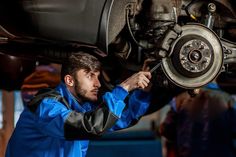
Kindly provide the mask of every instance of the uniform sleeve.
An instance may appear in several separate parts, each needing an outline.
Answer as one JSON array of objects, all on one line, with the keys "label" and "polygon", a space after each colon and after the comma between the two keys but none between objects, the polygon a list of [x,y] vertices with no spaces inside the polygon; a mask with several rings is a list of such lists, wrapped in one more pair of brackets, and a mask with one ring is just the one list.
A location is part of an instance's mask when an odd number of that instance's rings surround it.
[{"label": "uniform sleeve", "polygon": [[103,100],[105,105],[100,105],[96,110],[89,112],[83,113],[70,110],[64,106],[64,105],[57,101],[52,99],[44,99],[40,105],[39,110],[39,127],[43,133],[52,136],[64,138],[68,140],[81,139],[88,139],[93,138],[99,136],[103,133],[109,129],[116,123],[117,119],[121,117],[121,114],[125,106],[124,100],[128,93],[124,89],[120,87],[116,87],[112,92],[108,92],[103,96]]},{"label": "uniform sleeve", "polygon": [[61,103],[56,100],[57,99],[49,98],[45,98],[38,107],[35,113],[38,116],[35,116],[36,123],[38,130],[44,134],[44,135],[59,138],[64,138],[64,123],[66,119],[71,112],[71,110],[67,110],[69,109]]},{"label": "uniform sleeve", "polygon": [[150,103],[151,95],[148,93],[141,90],[135,90],[130,96],[128,100],[128,105],[124,111],[122,113],[121,117],[116,123],[109,131],[119,130],[125,128],[129,127],[136,123],[146,112],[148,108]]}]

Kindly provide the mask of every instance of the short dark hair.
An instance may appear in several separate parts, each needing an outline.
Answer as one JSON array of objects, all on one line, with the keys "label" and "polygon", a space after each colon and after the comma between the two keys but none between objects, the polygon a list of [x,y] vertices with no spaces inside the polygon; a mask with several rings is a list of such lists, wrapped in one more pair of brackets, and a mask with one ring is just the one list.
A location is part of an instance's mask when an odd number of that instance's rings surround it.
[{"label": "short dark hair", "polygon": [[77,52],[79,53],[74,53],[70,55],[68,59],[62,64],[61,75],[61,79],[64,83],[64,77],[69,74],[70,75],[74,76],[76,71],[83,69],[84,69],[88,72],[93,71],[100,71],[101,69],[101,64],[99,60],[94,56],[87,53],[81,52]]}]

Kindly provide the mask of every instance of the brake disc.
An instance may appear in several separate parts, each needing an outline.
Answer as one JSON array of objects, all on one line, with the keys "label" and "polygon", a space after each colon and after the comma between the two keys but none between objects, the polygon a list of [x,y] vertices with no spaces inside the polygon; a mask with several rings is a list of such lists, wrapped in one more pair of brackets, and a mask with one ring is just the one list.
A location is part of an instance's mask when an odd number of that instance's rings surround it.
[{"label": "brake disc", "polygon": [[210,82],[215,79],[220,72],[222,68],[224,55],[223,52],[223,48],[220,41],[218,37],[213,31],[206,27],[200,24],[190,24],[182,26],[182,32],[178,38],[172,43],[170,51],[169,56],[162,59],[162,68],[166,76],[175,84],[181,87],[189,89],[196,88],[200,87]]}]

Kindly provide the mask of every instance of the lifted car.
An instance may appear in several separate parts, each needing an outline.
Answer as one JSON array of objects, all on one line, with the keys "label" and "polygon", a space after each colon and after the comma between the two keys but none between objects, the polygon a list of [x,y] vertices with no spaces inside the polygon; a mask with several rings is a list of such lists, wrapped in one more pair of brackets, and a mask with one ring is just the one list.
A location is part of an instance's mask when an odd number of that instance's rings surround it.
[{"label": "lifted car", "polygon": [[[128,74],[134,72],[139,71],[145,60],[149,59],[156,60],[150,63],[151,68],[156,66],[156,70],[153,73],[154,84],[164,88],[179,87],[191,90],[202,86],[213,80],[222,72],[231,72],[234,68],[236,53],[236,2],[233,0],[68,0],[1,0],[0,5],[0,52],[12,56],[20,57],[23,63],[27,62],[23,69],[32,71],[32,64],[38,60],[46,60],[52,62],[61,63],[69,54],[78,52],[82,50],[92,52],[100,58],[104,65],[105,72],[109,79],[105,81],[107,87],[111,86],[123,78],[124,74]],[[1,87],[10,90],[18,86],[11,87],[5,84]],[[19,73],[24,71],[19,69],[20,65],[10,70],[18,69]]]}]

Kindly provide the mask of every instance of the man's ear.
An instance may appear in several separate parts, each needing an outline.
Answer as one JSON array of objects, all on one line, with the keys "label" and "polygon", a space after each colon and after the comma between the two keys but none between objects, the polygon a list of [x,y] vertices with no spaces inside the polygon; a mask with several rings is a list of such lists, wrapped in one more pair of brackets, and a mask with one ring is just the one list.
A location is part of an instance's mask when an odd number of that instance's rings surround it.
[{"label": "man's ear", "polygon": [[65,84],[71,87],[74,86],[74,80],[72,76],[70,75],[66,75],[64,78]]}]

